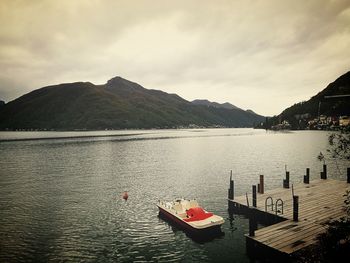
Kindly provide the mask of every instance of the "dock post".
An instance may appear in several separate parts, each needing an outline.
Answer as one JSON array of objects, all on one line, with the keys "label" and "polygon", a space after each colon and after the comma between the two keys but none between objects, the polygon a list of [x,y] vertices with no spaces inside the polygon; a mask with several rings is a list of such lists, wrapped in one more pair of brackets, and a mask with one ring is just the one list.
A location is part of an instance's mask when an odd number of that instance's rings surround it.
[{"label": "dock post", "polygon": [[299,200],[299,196],[293,196],[293,221],[298,221],[298,216]]},{"label": "dock post", "polygon": [[323,166],[323,171],[320,172],[320,178],[325,180],[326,178],[327,180],[327,166],[325,163]]},{"label": "dock post", "polygon": [[259,187],[258,191],[259,190],[258,192],[261,194],[264,194],[264,175],[260,175],[260,181],[258,189]]},{"label": "dock post", "polygon": [[304,182],[305,184],[309,184],[310,176],[310,168],[306,168],[306,175],[304,175]]},{"label": "dock post", "polygon": [[321,179],[327,179],[327,166],[325,163],[323,166],[323,178]]},{"label": "dock post", "polygon": [[233,200],[234,198],[234,180],[232,180],[232,171],[231,169],[230,182],[230,187],[228,191],[228,199],[229,199]]},{"label": "dock post", "polygon": [[248,194],[246,192],[246,198],[247,206],[249,209],[249,203]]},{"label": "dock post", "polygon": [[289,174],[290,176],[289,171],[286,171],[286,179],[283,180],[283,188],[289,188]]},{"label": "dock post", "polygon": [[234,197],[234,180],[231,180],[230,184],[231,194],[231,198],[233,201]]},{"label": "dock post", "polygon": [[347,168],[347,183],[350,183],[350,168]]},{"label": "dock post", "polygon": [[230,185],[228,191],[228,210],[231,211],[233,210],[233,202],[230,201],[230,198],[232,201],[233,197],[232,199],[233,195],[233,189],[232,185],[233,187],[232,178],[232,171],[231,169],[230,180]]},{"label": "dock post", "polygon": [[250,209],[249,214],[249,235],[250,237],[254,237],[255,235],[255,230],[257,230],[257,223],[254,213],[254,209]]},{"label": "dock post", "polygon": [[257,207],[257,192],[256,185],[253,185],[252,188],[252,193],[253,207]]}]

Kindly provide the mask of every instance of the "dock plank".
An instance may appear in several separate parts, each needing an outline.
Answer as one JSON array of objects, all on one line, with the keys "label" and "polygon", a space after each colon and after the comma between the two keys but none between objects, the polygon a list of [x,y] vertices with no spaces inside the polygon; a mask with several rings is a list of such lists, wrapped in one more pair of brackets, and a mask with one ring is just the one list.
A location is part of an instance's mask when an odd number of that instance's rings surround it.
[{"label": "dock plank", "polygon": [[[299,221],[293,221],[293,198],[291,189],[279,188],[268,190],[263,194],[257,194],[257,208],[252,208],[252,197],[251,192],[248,196],[250,206],[249,209],[255,209],[268,214],[274,215],[276,211],[265,211],[265,201],[267,197],[272,197],[274,202],[278,199],[283,200],[283,214],[277,214],[285,220],[284,221],[256,230],[254,237],[246,236],[253,241],[281,252],[282,253],[291,254],[316,242],[318,235],[326,231],[327,227],[325,223],[329,221],[339,219],[347,214],[343,208],[346,190],[350,190],[350,185],[343,181],[329,179],[325,180],[318,179],[312,181],[308,184],[299,183],[293,185],[294,194],[299,196]],[[229,201],[243,207],[247,207],[246,194]]]}]

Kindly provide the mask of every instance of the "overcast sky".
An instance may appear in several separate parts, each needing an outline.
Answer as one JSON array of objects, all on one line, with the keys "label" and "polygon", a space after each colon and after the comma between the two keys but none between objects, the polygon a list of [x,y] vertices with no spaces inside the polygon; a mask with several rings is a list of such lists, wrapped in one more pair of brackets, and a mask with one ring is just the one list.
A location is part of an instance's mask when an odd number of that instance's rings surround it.
[{"label": "overcast sky", "polygon": [[158,89],[179,95],[188,100],[199,98],[220,102],[229,102],[244,109],[251,109],[262,115],[275,115],[294,103],[306,100],[320,91],[342,74],[350,70],[350,0],[323,0],[283,1],[279,0],[229,1],[154,0],[146,1],[136,0],[118,1],[90,0],[30,1],[0,0],[0,99],[9,101],[32,90],[45,86],[64,82],[87,81],[101,85],[114,76],[120,76],[140,84],[149,89]]}]

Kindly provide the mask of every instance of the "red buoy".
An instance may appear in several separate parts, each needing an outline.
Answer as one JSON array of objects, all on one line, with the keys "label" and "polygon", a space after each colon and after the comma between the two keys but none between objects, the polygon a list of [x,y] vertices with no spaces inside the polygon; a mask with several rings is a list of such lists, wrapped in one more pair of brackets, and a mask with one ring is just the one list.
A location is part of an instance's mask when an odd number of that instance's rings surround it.
[{"label": "red buoy", "polygon": [[126,202],[128,198],[128,194],[127,191],[124,191],[123,198]]}]

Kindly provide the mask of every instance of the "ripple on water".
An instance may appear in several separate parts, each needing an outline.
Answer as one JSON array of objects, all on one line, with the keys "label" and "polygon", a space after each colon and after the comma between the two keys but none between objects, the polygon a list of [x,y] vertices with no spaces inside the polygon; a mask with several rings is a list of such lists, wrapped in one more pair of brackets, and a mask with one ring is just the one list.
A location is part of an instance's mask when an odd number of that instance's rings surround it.
[{"label": "ripple on water", "polygon": [[[185,131],[158,131],[146,132],[126,141],[121,141],[117,138],[97,139],[90,138],[11,142],[2,143],[0,149],[0,262],[56,261],[83,262],[179,262],[185,261],[210,262],[246,262],[244,233],[248,230],[247,220],[236,216],[232,220],[227,213],[227,192],[229,171],[233,170],[236,194],[243,194],[250,191],[252,184],[257,182],[259,173],[265,174],[267,189],[279,185],[284,172],[285,163],[291,170],[291,180],[298,180],[307,165],[311,168],[311,176],[318,176],[320,164],[315,157],[321,151],[326,154],[327,140],[326,132],[302,132],[283,134],[272,134],[248,129],[218,129],[199,132]],[[175,227],[159,218],[156,203],[158,199],[172,199],[179,196],[198,199],[205,208],[225,218],[227,222],[221,227],[226,234],[209,242],[197,242]],[[126,203],[120,196],[126,189],[129,193],[129,199]],[[330,173],[337,164],[329,163]],[[340,170],[346,165],[338,162]]]}]

